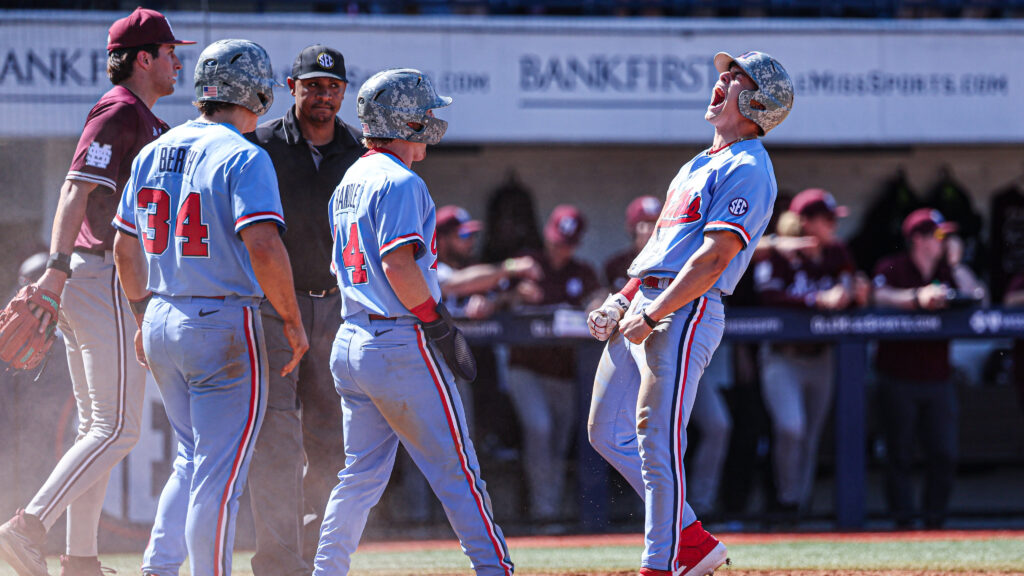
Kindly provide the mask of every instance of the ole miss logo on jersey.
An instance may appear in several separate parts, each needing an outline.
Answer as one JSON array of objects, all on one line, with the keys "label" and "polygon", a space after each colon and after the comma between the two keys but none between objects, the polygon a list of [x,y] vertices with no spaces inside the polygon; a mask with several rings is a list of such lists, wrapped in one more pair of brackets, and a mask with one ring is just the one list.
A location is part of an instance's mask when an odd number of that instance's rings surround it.
[{"label": "ole miss logo on jersey", "polygon": [[681,192],[673,189],[669,195],[669,200],[666,204],[656,227],[660,228],[671,227],[701,220],[702,216],[700,211],[702,197],[699,191],[693,190],[685,190]]}]

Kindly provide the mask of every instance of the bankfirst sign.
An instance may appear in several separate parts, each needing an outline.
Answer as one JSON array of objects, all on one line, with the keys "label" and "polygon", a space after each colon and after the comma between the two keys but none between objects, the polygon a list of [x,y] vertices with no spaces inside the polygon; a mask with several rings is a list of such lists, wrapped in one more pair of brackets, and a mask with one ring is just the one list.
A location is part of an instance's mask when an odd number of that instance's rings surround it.
[{"label": "bankfirst sign", "polygon": [[[770,137],[773,142],[800,145],[889,145],[963,143],[1019,143],[1024,141],[1024,117],[1015,106],[1024,95],[1024,21],[876,21],[690,20],[335,16],[168,13],[177,35],[200,43],[177,48],[184,66],[174,95],[161,99],[154,110],[173,125],[193,116],[192,70],[203,45],[221,38],[247,38],[267,47],[282,84],[298,51],[314,42],[327,43],[344,53],[350,83],[341,116],[356,125],[354,99],[360,83],[376,71],[390,67],[416,67],[430,74],[441,92],[454,97],[454,104],[438,114],[451,122],[447,142],[478,143],[707,143],[712,131],[703,118],[717,75],[711,61],[717,51],[741,53],[754,49],[771,53],[788,69],[796,85],[794,112]],[[0,12],[0,137],[77,137],[90,106],[109,86],[105,73],[107,27],[121,13]],[[292,101],[287,89],[279,89],[269,117],[282,116]]]}]

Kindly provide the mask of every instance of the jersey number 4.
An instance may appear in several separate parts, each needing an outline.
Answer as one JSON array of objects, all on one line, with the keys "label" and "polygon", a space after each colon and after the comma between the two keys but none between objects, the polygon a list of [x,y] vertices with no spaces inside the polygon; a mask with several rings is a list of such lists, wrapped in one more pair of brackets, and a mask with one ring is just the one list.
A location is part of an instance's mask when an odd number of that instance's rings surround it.
[{"label": "jersey number 4", "polygon": [[[141,188],[137,196],[137,206],[147,208],[147,229],[142,235],[142,241],[146,252],[153,254],[162,254],[167,248],[169,242],[171,214],[171,197],[163,190],[152,188]],[[182,203],[175,219],[174,237],[181,239],[181,255],[187,257],[209,257],[208,239],[208,225],[202,223],[202,206],[199,193],[194,192],[189,194]]]},{"label": "jersey number 4", "polygon": [[343,249],[342,259],[346,269],[352,269],[352,280],[353,284],[363,284],[368,282],[368,276],[365,261],[365,255],[361,249],[357,223],[353,222],[350,227],[348,240]]}]

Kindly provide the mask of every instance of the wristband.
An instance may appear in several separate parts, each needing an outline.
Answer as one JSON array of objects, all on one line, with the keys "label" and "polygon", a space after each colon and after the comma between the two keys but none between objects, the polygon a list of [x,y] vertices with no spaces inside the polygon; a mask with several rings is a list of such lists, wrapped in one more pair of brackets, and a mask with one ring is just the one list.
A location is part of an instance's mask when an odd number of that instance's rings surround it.
[{"label": "wristband", "polygon": [[70,265],[70,255],[58,252],[50,254],[46,267],[48,269],[54,269],[65,273],[68,279],[72,276],[72,271]]},{"label": "wristband", "polygon": [[147,295],[140,299],[134,300],[129,299],[130,308],[136,316],[142,316],[144,315],[148,305],[153,296],[153,292],[149,292]]},{"label": "wristband", "polygon": [[645,323],[652,329],[656,328],[657,322],[652,319],[646,312],[646,310],[641,310],[640,314]]},{"label": "wristband", "polygon": [[422,303],[410,309],[411,313],[418,318],[421,322],[428,323],[436,320],[439,316],[436,310],[437,304],[432,298],[429,298]]},{"label": "wristband", "polygon": [[631,278],[619,293],[623,295],[627,300],[627,301],[631,301],[639,289],[641,285],[641,280],[638,278]]}]

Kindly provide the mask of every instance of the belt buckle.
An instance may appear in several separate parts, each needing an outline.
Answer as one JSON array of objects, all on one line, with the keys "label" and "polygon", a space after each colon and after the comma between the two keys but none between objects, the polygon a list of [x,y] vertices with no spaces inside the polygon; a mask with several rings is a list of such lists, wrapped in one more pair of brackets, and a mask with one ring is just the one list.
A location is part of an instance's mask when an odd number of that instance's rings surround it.
[{"label": "belt buckle", "polygon": [[325,289],[318,291],[308,291],[309,297],[319,298],[323,298],[328,295],[329,289]]}]

